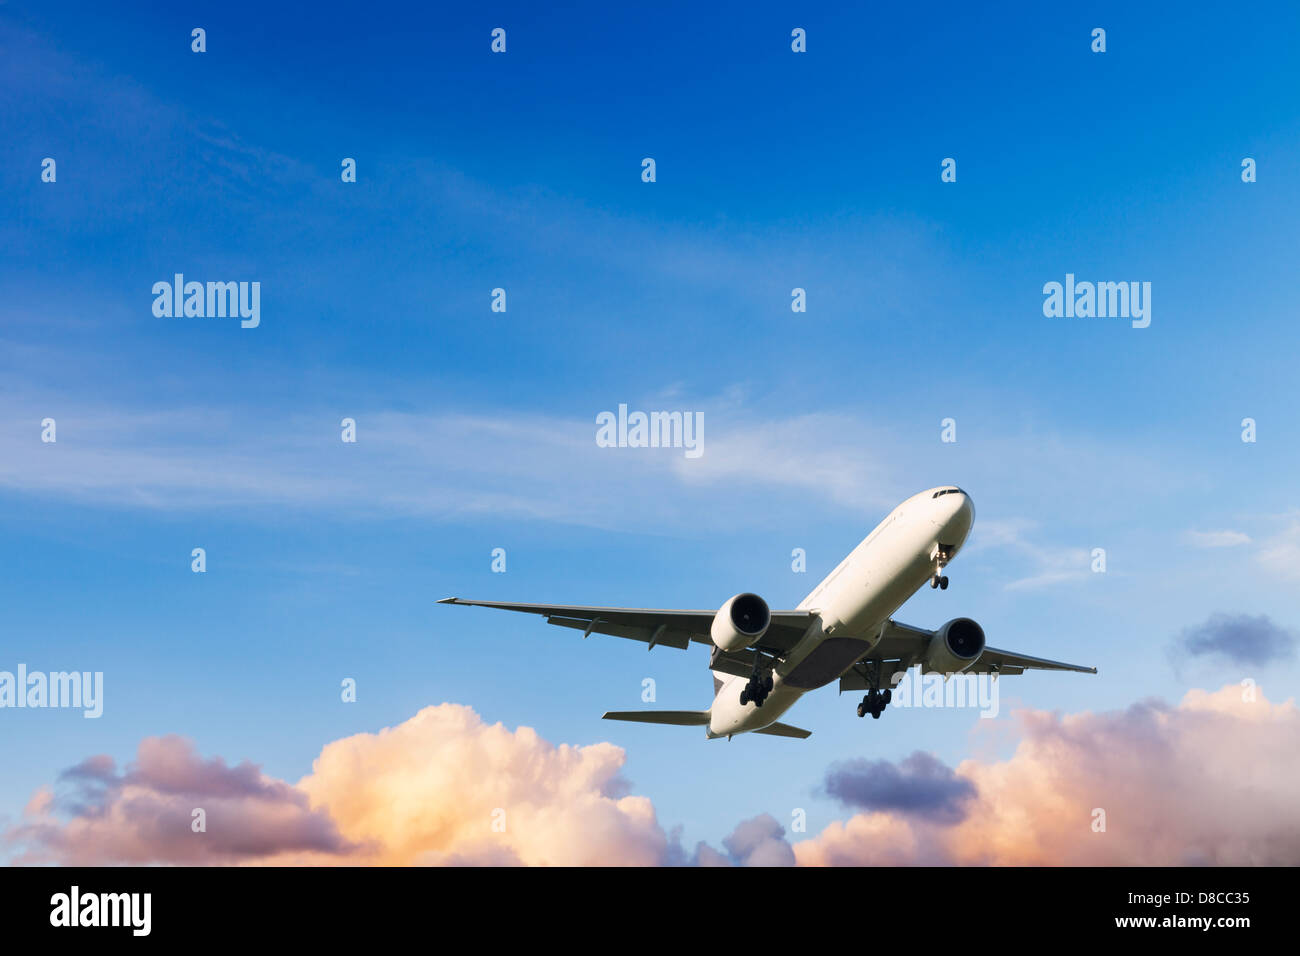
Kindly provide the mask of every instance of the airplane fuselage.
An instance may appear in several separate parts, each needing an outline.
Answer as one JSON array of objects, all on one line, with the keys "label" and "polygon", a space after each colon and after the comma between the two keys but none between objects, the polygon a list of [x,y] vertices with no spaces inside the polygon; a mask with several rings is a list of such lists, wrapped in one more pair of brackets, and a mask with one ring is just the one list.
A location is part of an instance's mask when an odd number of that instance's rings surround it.
[{"label": "airplane fuselage", "polygon": [[806,692],[837,680],[879,641],[883,625],[920,588],[937,573],[936,557],[941,551],[944,562],[951,559],[963,545],[973,525],[974,507],[968,495],[952,486],[940,486],[915,495],[898,506],[799,604],[799,608],[819,612],[801,639],[773,669],[773,688],[761,705],[740,702],[747,678],[718,674],[722,681],[710,710],[709,737],[720,737],[758,730],[776,722]]}]

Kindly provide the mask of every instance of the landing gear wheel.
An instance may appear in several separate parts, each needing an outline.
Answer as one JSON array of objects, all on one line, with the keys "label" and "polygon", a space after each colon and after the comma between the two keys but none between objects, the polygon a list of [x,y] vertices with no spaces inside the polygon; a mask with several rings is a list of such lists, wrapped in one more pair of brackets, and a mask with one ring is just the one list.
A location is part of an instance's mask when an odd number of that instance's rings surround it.
[{"label": "landing gear wheel", "polygon": [[892,689],[881,690],[876,688],[869,691],[857,706],[857,713],[860,718],[869,712],[874,719],[878,719],[892,700]]},{"label": "landing gear wheel", "polygon": [[763,665],[763,661],[760,659],[755,661],[754,669],[741,695],[741,704],[753,703],[757,707],[761,707],[775,688],[775,679],[773,671]]},{"label": "landing gear wheel", "polygon": [[933,575],[931,579],[930,584],[932,589],[939,588],[940,577],[937,575]]},{"label": "landing gear wheel", "polygon": [[940,589],[946,590],[948,586],[949,581],[947,576],[943,575],[938,578],[938,584]]}]

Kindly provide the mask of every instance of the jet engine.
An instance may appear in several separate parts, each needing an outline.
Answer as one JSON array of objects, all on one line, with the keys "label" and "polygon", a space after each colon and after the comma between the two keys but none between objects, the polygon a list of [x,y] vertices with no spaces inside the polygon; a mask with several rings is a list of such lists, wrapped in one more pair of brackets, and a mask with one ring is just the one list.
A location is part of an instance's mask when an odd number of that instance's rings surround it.
[{"label": "jet engine", "polygon": [[985,633],[978,623],[968,618],[958,618],[949,621],[935,631],[929,643],[924,662],[924,671],[928,673],[936,672],[945,674],[960,673],[974,665],[985,649]]},{"label": "jet engine", "polygon": [[710,629],[710,636],[715,645],[725,652],[740,651],[764,635],[769,625],[771,616],[767,603],[758,595],[751,593],[740,593],[725,602],[715,616]]}]

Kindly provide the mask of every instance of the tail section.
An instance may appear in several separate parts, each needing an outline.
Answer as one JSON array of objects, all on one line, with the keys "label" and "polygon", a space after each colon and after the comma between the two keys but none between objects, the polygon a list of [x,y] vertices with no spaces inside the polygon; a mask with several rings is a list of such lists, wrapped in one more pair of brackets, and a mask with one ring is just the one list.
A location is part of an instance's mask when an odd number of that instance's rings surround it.
[{"label": "tail section", "polygon": [[778,722],[752,732],[759,734],[805,739],[811,736],[811,731],[796,727],[786,724]]},{"label": "tail section", "polygon": [[669,725],[688,726],[707,726],[710,719],[709,711],[656,711],[644,710],[642,711],[608,712],[602,715],[602,719]]}]

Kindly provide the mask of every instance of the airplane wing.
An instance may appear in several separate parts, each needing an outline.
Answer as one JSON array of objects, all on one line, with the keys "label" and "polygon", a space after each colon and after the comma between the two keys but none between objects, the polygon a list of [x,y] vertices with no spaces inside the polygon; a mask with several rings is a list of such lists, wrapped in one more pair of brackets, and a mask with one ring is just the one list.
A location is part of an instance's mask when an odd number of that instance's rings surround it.
[{"label": "airplane wing", "polygon": [[[865,662],[878,662],[881,666],[881,686],[889,686],[891,676],[906,669],[919,662],[934,632],[890,620],[885,624],[881,639],[872,650],[840,679],[840,691],[867,690],[873,685]],[[1052,660],[986,646],[983,653],[973,666],[963,673],[990,673],[1004,675],[1017,675],[1032,669],[1057,670],[1096,674],[1097,668]]]},{"label": "airplane wing", "polygon": [[1096,674],[1097,668],[1051,660],[1003,650],[987,646],[975,666],[965,673],[993,673],[1013,675],[1032,669],[1057,670]]},{"label": "airplane wing", "polygon": [[[709,711],[625,711],[621,712],[607,712],[602,715],[603,719],[666,725],[693,726],[704,726],[709,724],[710,718]],[[753,732],[760,734],[806,739],[811,735],[811,731],[778,722]]]},{"label": "airplane wing", "polygon": [[621,712],[606,712],[601,719],[657,724],[685,726],[708,726],[710,719],[709,711],[625,711]]},{"label": "airplane wing", "polygon": [[[540,615],[550,624],[581,630],[585,637],[597,633],[641,641],[651,648],[661,645],[684,649],[692,642],[713,646],[709,631],[717,611],[600,607],[497,602],[465,600],[452,597],[437,603],[493,608]],[[750,647],[776,656],[786,654],[802,637],[816,612],[799,610],[789,611],[773,611],[767,632]]]}]

